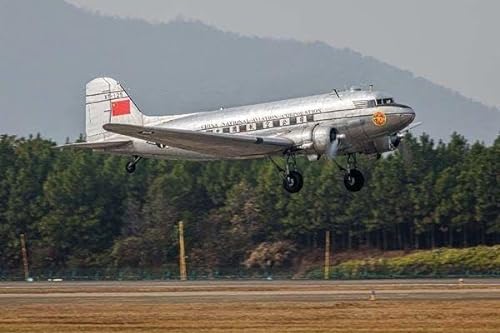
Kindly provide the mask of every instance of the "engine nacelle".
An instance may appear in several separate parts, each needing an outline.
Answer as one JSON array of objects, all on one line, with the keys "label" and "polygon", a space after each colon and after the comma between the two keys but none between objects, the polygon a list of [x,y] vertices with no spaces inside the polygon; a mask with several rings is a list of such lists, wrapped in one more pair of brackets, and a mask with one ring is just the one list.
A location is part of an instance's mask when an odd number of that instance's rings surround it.
[{"label": "engine nacelle", "polygon": [[380,138],[379,138],[373,141],[377,153],[382,153],[396,150],[401,142],[401,138],[397,135],[390,135],[392,136],[388,136]]},{"label": "engine nacelle", "polygon": [[[343,134],[339,134],[335,128],[328,126],[323,126],[318,124],[314,126],[309,126],[293,130],[282,136],[295,142],[297,148],[304,151],[310,160],[317,160],[321,156],[326,153],[332,154],[332,152],[328,152],[328,149],[332,150],[332,142],[345,137]],[[339,145],[335,145],[335,151]]]},{"label": "engine nacelle", "polygon": [[325,153],[330,146],[332,142],[337,139],[337,129],[327,126],[322,126],[318,125],[312,129],[312,133],[311,138],[313,148],[317,154],[321,155]]}]

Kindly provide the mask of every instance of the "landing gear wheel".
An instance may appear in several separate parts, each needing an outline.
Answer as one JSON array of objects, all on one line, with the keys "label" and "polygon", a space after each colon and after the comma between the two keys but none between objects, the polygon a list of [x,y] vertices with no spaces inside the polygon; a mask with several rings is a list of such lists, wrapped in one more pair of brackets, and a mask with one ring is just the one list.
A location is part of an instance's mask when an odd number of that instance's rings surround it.
[{"label": "landing gear wheel", "polygon": [[300,191],[302,189],[303,185],[303,178],[301,174],[299,172],[295,171],[291,171],[284,177],[283,182],[283,186],[286,191],[290,193],[296,193]]},{"label": "landing gear wheel", "polygon": [[269,157],[269,160],[273,163],[280,175],[280,177],[283,181],[283,186],[286,191],[290,193],[297,193],[302,189],[303,185],[303,177],[301,173],[297,169],[295,151],[289,150],[283,153],[286,158],[284,167],[282,167],[271,158],[273,157]]},{"label": "landing gear wheel", "polygon": [[126,171],[131,174],[135,172],[136,168],[136,163],[132,162],[134,161],[129,161],[128,163],[127,161],[126,167]]},{"label": "landing gear wheel", "polygon": [[344,179],[344,184],[347,190],[354,192],[360,191],[364,184],[364,177],[362,173],[359,170],[355,169],[351,169],[345,174]]}]

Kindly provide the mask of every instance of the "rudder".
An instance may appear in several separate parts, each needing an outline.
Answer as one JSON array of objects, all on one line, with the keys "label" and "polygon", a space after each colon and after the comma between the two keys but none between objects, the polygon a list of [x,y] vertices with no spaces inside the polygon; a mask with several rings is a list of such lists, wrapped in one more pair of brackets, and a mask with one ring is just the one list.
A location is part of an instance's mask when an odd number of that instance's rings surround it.
[{"label": "rudder", "polygon": [[104,130],[102,126],[107,123],[120,123],[138,125],[144,126],[144,116],[119,82],[111,78],[105,77],[100,77],[88,82],[86,86],[86,142],[104,141],[110,136],[115,135]]}]

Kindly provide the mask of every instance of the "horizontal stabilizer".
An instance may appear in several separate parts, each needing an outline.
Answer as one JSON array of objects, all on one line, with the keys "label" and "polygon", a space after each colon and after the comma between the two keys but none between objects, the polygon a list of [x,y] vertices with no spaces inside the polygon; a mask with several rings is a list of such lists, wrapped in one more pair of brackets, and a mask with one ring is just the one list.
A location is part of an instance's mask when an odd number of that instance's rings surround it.
[{"label": "horizontal stabilizer", "polygon": [[220,157],[241,157],[271,155],[276,153],[283,152],[294,145],[292,140],[286,138],[262,136],[258,136],[243,134],[228,134],[210,133],[190,130],[156,127],[148,127],[124,124],[115,124],[111,123],[103,126],[104,129],[111,132],[177,148]]},{"label": "horizontal stabilizer", "polygon": [[130,140],[124,140],[120,141],[114,141],[92,142],[81,142],[69,144],[60,145],[53,148],[60,149],[70,148],[77,149],[103,149],[116,148],[124,146],[133,142]]}]

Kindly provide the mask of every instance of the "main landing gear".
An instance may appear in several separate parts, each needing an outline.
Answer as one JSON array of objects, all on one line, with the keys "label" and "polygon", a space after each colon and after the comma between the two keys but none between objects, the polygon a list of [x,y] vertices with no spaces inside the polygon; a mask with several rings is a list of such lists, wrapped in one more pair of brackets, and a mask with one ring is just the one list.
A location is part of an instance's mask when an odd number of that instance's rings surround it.
[{"label": "main landing gear", "polygon": [[352,153],[347,155],[347,168],[342,167],[336,162],[340,170],[344,171],[344,184],[347,190],[352,192],[356,192],[361,190],[364,184],[364,176],[357,168],[356,154]]},{"label": "main landing gear", "polygon": [[283,186],[286,191],[290,193],[297,193],[302,189],[303,185],[303,177],[301,173],[297,170],[295,153],[289,151],[286,155],[286,163],[285,168],[280,167],[270,156],[270,159],[276,167],[281,175],[283,179]]},{"label": "main landing gear", "polygon": [[[271,162],[275,165],[283,180],[283,186],[286,191],[290,193],[297,193],[303,188],[303,176],[297,169],[295,152],[290,152],[285,153],[286,159],[286,163],[284,168],[279,165],[270,157]],[[354,192],[360,191],[364,184],[364,176],[357,168],[356,154],[352,153],[347,155],[347,167],[345,168],[340,165],[334,160],[340,170],[344,172],[344,184],[347,190]]]},{"label": "main landing gear", "polygon": [[143,158],[140,156],[135,155],[133,160],[128,162],[127,161],[126,168],[125,166],[127,172],[131,174],[135,172],[137,163]]}]

